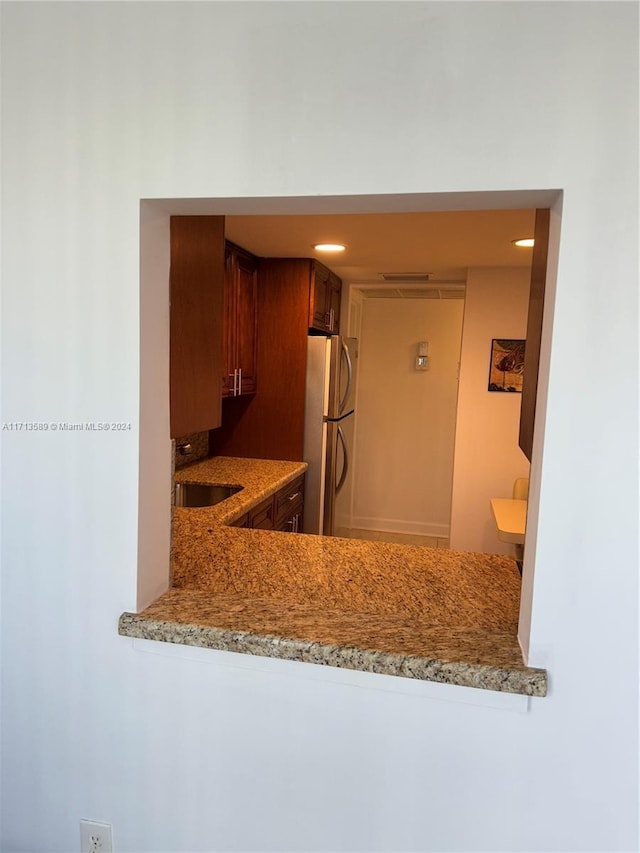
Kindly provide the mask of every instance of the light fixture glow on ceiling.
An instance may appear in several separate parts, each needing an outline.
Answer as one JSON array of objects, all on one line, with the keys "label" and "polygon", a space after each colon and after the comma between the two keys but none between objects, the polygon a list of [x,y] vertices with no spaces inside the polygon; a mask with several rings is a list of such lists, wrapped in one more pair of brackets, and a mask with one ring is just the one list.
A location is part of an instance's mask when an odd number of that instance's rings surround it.
[{"label": "light fixture glow on ceiling", "polygon": [[340,252],[345,250],[345,245],[337,243],[319,243],[315,244],[313,248],[318,251],[335,252]]},{"label": "light fixture glow on ceiling", "polygon": [[512,241],[515,246],[522,247],[534,247],[534,238],[520,238]]}]

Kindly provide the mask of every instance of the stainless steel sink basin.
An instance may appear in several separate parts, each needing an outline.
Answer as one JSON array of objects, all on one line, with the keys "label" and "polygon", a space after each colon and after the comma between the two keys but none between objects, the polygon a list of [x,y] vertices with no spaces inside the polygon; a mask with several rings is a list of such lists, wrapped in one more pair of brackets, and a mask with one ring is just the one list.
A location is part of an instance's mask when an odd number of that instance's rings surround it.
[{"label": "stainless steel sink basin", "polygon": [[187,483],[181,482],[175,484],[175,502],[176,506],[190,508],[212,506],[219,503],[240,491],[243,487],[237,486],[213,485],[198,483]]}]

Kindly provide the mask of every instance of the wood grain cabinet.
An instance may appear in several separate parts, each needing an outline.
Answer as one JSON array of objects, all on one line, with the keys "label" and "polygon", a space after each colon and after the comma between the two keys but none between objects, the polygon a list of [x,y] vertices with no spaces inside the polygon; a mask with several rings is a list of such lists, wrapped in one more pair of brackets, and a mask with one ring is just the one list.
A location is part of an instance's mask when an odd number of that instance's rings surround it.
[{"label": "wood grain cabinet", "polygon": [[272,496],[261,503],[256,507],[250,511],[250,527],[254,529],[266,529],[271,530],[275,529],[274,504],[274,497]]},{"label": "wood grain cabinet", "polygon": [[339,334],[340,313],[342,282],[335,274],[322,264],[316,261],[310,261],[309,312],[309,328],[321,332],[331,334]]},{"label": "wood grain cabinet", "polygon": [[302,475],[275,494],[275,518],[277,530],[293,532],[301,532],[301,523],[303,510],[304,482],[306,475]]},{"label": "wood grain cabinet", "polygon": [[[259,386],[254,398],[226,407],[224,428],[212,434],[212,452],[221,455],[299,461],[303,461],[306,374],[307,353],[309,333],[330,334],[330,322],[333,317],[333,332],[338,334],[341,285],[341,280],[323,265],[310,258],[261,258],[259,264],[258,314],[259,326],[257,356]],[[328,306],[333,299],[333,315]],[[315,303],[323,307],[316,312]]]},{"label": "wood grain cabinet", "polygon": [[225,248],[224,296],[222,342],[222,397],[239,396],[255,394],[257,386],[257,333],[258,299],[258,259],[241,248],[227,241]]},{"label": "wood grain cabinet", "polygon": [[519,435],[519,445],[530,463],[532,459],[533,442],[539,370],[539,365],[545,297],[546,278],[550,222],[550,210],[546,208],[536,210],[534,234],[535,243],[533,247],[525,354],[525,363],[521,405]]},{"label": "wood grain cabinet", "polygon": [[170,221],[170,433],[172,438],[219,427],[221,422],[220,376],[221,370],[221,335],[224,280],[224,216],[171,216]]},{"label": "wood grain cabinet", "polygon": [[303,510],[304,481],[306,476],[303,474],[271,496],[254,507],[241,517],[232,523],[234,527],[294,532],[301,532],[301,522]]}]

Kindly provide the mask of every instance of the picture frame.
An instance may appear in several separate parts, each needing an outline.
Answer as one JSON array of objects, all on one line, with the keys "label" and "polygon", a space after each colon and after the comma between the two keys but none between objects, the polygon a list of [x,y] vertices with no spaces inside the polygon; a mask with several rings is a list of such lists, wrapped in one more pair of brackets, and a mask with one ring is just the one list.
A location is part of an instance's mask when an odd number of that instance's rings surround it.
[{"label": "picture frame", "polygon": [[522,339],[492,339],[488,385],[488,392],[522,393],[525,362],[525,347],[526,341]]}]

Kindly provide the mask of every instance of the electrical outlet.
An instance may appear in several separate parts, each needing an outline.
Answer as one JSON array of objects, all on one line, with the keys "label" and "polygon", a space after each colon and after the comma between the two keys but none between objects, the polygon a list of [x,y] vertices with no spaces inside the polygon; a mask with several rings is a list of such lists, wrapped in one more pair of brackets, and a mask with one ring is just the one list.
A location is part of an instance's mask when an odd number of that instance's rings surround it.
[{"label": "electrical outlet", "polygon": [[112,839],[111,824],[85,820],[80,820],[80,829],[81,853],[112,853]]}]

